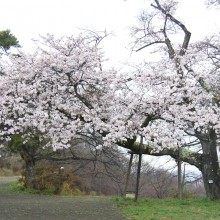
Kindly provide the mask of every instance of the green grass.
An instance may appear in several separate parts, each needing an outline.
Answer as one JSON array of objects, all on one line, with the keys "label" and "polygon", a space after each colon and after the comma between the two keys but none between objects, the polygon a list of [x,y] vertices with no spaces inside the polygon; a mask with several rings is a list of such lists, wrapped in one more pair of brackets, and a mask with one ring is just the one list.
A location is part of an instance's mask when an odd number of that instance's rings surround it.
[{"label": "green grass", "polygon": [[35,194],[48,195],[52,195],[69,196],[81,196],[86,194],[82,192],[80,190],[76,190],[73,192],[71,192],[63,190],[58,194],[56,194],[54,189],[47,189],[41,190],[26,188],[20,183],[18,182],[13,182],[9,184],[7,188],[9,191],[19,193]]},{"label": "green grass", "polygon": [[130,219],[135,220],[220,220],[220,201],[211,201],[207,199],[189,199],[185,200],[171,199],[141,199],[136,202],[134,200],[130,199],[117,198],[115,199],[124,214]]},{"label": "green grass", "polygon": [[54,191],[49,189],[42,190],[38,190],[27,188],[26,188],[21,184],[18,182],[13,182],[9,184],[8,187],[7,187],[9,191],[20,193],[20,192],[30,194],[35,194],[50,195],[54,195]]}]

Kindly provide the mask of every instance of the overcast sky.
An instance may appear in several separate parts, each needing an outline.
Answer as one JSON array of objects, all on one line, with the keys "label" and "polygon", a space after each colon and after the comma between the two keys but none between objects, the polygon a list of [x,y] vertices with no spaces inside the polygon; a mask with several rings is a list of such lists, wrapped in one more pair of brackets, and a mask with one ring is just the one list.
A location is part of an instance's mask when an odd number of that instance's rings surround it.
[{"label": "overcast sky", "polygon": [[[135,24],[137,20],[136,18],[141,10],[148,8],[151,1],[147,0],[65,0],[6,0],[1,2],[0,25],[0,30],[10,29],[13,34],[17,37],[24,49],[31,50],[33,44],[31,40],[33,38],[37,39],[39,34],[44,35],[47,33],[58,35],[75,34],[78,30],[78,28],[86,29],[90,29],[98,31],[106,30],[115,34],[106,41],[105,47],[106,51],[106,56],[110,58],[113,63],[122,62],[126,60],[130,57],[130,53],[126,49],[131,41],[129,34],[129,27]],[[181,0],[178,15],[186,24],[188,28],[192,33],[192,41],[200,38],[206,34],[210,33],[217,29],[220,30],[219,11],[215,9],[205,9],[203,2],[203,0]],[[141,55],[134,54],[133,57]]]}]

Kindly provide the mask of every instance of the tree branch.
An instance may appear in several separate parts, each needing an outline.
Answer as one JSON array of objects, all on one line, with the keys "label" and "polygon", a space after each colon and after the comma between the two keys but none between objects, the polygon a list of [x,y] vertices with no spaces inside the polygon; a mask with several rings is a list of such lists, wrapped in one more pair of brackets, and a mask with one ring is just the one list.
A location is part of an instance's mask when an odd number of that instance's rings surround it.
[{"label": "tree branch", "polygon": [[[142,152],[140,152],[147,155],[158,156],[163,156],[168,155],[172,157],[173,159],[177,160],[179,156],[179,153],[177,148],[164,148],[161,150],[156,152],[155,150],[154,152],[154,148],[147,144],[143,144]],[[186,162],[197,167],[200,171],[202,168],[202,154],[188,150],[183,148],[182,151],[182,161]],[[137,142],[133,142],[135,143],[133,145],[129,145],[128,142],[122,142],[117,144],[122,147],[130,150],[134,153],[139,153],[139,145],[141,145]]]},{"label": "tree branch", "polygon": [[151,6],[162,12],[166,17],[167,18],[168,18],[178,26],[181,28],[185,35],[184,38],[181,49],[179,53],[180,56],[183,56],[185,54],[188,47],[191,35],[191,34],[188,30],[184,24],[175,18],[163,8],[160,4],[158,0],[155,0],[156,5],[151,4]]},{"label": "tree branch", "polygon": [[140,48],[135,51],[138,52],[143,49],[149,46],[156,44],[165,43],[165,41],[158,41],[154,42],[147,44]]}]

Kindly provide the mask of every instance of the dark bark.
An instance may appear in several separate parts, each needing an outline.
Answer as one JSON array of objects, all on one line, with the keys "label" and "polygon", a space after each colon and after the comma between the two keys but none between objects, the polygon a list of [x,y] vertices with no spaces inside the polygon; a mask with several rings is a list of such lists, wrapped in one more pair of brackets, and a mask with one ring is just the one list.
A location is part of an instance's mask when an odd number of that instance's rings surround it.
[{"label": "dark bark", "polygon": [[26,187],[29,188],[34,189],[36,188],[34,176],[36,175],[34,175],[34,171],[35,161],[31,158],[29,158],[25,160],[25,171]]},{"label": "dark bark", "polygon": [[215,131],[211,129],[206,133],[208,134],[202,135],[200,133],[200,140],[203,152],[201,164],[202,165],[201,170],[203,178],[205,190],[206,190],[207,197],[208,197],[213,200],[219,199],[220,197],[220,178],[219,165],[217,151],[217,142],[216,144],[217,137]]},{"label": "dark bark", "polygon": [[32,152],[36,150],[34,148],[30,146],[27,143],[22,145],[22,151],[21,149],[20,154],[25,163],[25,183],[27,188],[35,189],[36,188],[35,181],[34,168],[36,160],[35,158],[35,154],[36,153]]}]

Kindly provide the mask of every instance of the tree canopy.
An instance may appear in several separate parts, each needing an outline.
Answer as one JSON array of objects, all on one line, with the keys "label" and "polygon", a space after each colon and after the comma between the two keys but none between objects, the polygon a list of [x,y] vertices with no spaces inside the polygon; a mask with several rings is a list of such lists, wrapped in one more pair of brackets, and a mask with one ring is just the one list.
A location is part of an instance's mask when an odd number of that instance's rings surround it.
[{"label": "tree canopy", "polygon": [[7,53],[8,50],[12,47],[19,47],[19,43],[16,37],[12,34],[10,30],[3,30],[5,31],[0,31],[0,47],[3,52]]},{"label": "tree canopy", "polygon": [[[128,72],[119,72],[113,69],[103,69],[102,65],[104,58],[99,41],[105,37],[91,32],[82,33],[78,36],[68,36],[56,39],[52,34],[41,38],[38,49],[32,54],[21,52],[18,57],[11,56],[9,65],[5,65],[4,70],[6,74],[2,78],[0,84],[0,121],[2,125],[1,138],[9,141],[12,134],[20,134],[27,141],[37,133],[49,140],[47,144],[56,149],[70,147],[70,141],[80,135],[96,135],[103,140],[99,147],[121,146],[139,152],[156,155],[169,154],[176,158],[178,146],[186,148],[200,144],[205,155],[212,155],[216,172],[205,177],[206,182],[211,178],[218,184],[219,177],[215,178],[219,168],[216,149],[220,126],[219,93],[219,33],[197,43],[190,43],[191,33],[183,23],[175,17],[176,2],[153,0],[150,9],[144,11],[139,18],[139,23],[132,28],[134,39],[134,49],[138,51],[153,46],[158,56],[158,61],[146,61]],[[190,151],[185,151],[183,158],[203,171],[210,160],[206,161],[200,152]],[[139,137],[144,137],[144,143],[141,147],[138,141]],[[177,41],[172,38],[181,33]],[[210,147],[214,146],[215,151]]]}]

